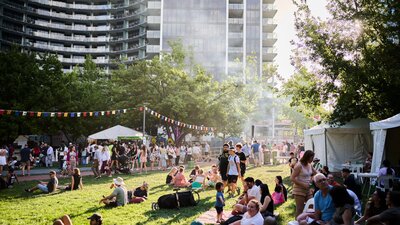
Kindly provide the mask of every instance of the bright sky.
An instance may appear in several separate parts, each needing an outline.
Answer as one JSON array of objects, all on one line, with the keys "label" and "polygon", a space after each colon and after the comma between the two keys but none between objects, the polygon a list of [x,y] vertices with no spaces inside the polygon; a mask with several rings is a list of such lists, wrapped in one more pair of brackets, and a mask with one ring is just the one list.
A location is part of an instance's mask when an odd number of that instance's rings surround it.
[{"label": "bright sky", "polygon": [[[286,79],[292,75],[294,71],[293,67],[290,63],[291,50],[293,47],[290,43],[291,40],[295,39],[294,20],[294,13],[296,8],[292,2],[292,0],[276,0],[275,4],[278,10],[278,11],[275,17],[275,20],[278,25],[275,31],[276,31],[278,40],[275,45],[277,53],[275,60],[275,62],[278,66],[278,73]],[[309,4],[312,14],[319,17],[324,18],[328,16],[328,12],[325,7],[328,0],[307,0],[307,4]]]}]

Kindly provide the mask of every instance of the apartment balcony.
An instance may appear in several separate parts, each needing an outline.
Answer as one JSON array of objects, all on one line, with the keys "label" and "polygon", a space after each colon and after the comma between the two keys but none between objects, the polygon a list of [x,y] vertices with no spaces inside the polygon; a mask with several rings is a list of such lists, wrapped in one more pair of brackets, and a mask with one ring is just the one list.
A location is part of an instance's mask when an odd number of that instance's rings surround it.
[{"label": "apartment balcony", "polygon": [[275,0],[263,0],[263,4],[271,4],[275,3]]},{"label": "apartment balcony", "polygon": [[230,3],[228,7],[229,9],[229,17],[232,18],[232,17],[237,18],[241,18],[243,17],[244,5],[245,4],[232,4]]},{"label": "apartment balcony", "polygon": [[149,53],[159,53],[160,51],[160,45],[147,45],[146,48],[146,52]]},{"label": "apartment balcony", "polygon": [[243,25],[243,19],[241,18],[229,18],[229,24],[234,24]]},{"label": "apartment balcony", "polygon": [[129,38],[119,37],[112,37],[110,40],[110,42],[114,43],[123,42],[131,41],[137,39],[146,35],[146,33],[144,32],[140,33],[139,33],[129,36],[127,37]]},{"label": "apartment balcony", "polygon": [[104,26],[92,27],[88,26],[74,25],[76,26],[62,24],[46,22],[36,20],[31,22],[32,24],[42,26],[47,28],[45,29],[51,28],[63,30],[85,31],[101,31],[105,32],[110,30],[110,26]]},{"label": "apartment balcony", "polygon": [[160,29],[161,17],[159,16],[148,16],[147,19],[147,23],[148,29],[153,30],[158,30]]},{"label": "apartment balcony", "polygon": [[228,47],[228,53],[237,54],[243,54],[243,47]]},{"label": "apartment balcony", "polygon": [[228,35],[229,39],[243,39],[243,32],[229,32]]},{"label": "apartment balcony", "polygon": [[[72,64],[83,64],[85,62],[85,58],[67,58],[59,57],[58,59],[61,63]],[[109,62],[109,60],[107,59],[92,59],[93,62],[97,64],[108,64]]]},{"label": "apartment balcony", "polygon": [[48,39],[62,40],[66,41],[75,42],[93,42],[97,43],[102,42],[108,42],[110,38],[106,37],[89,37],[73,36],[69,36],[54,34],[45,33],[41,32],[33,31],[26,31],[26,33],[36,37],[40,37]]},{"label": "apartment balcony", "polygon": [[269,18],[265,19],[262,19],[263,32],[265,32],[272,33],[275,29],[277,26],[277,24],[275,24],[274,20]]},{"label": "apartment balcony", "polygon": [[263,17],[273,18],[277,12],[277,9],[274,4],[263,4],[262,9],[263,13]]},{"label": "apartment balcony", "polygon": [[147,9],[150,15],[151,14],[152,14],[160,12],[161,8],[161,2],[159,1],[148,1],[147,8]]},{"label": "apartment balcony", "polygon": [[152,39],[159,39],[161,37],[160,32],[161,31],[156,31],[148,30],[147,33],[146,37],[149,39],[151,38]]},{"label": "apartment balcony", "polygon": [[127,5],[122,3],[123,4],[109,4],[101,5],[81,4],[76,4],[50,0],[30,0],[30,2],[32,2],[50,6],[62,8],[67,9],[91,11],[100,11],[116,9],[121,9],[137,5],[141,3],[145,2],[145,0],[139,0],[135,1],[130,4]]},{"label": "apartment balcony", "polygon": [[88,53],[104,53],[104,54],[109,52],[109,48],[91,48],[71,47],[66,47],[56,46],[44,44],[34,43],[32,44],[28,43],[24,43],[27,45],[36,48],[49,51],[62,52],[70,52],[87,54]]},{"label": "apartment balcony", "polygon": [[36,13],[43,16],[54,18],[57,18],[65,20],[77,20],[81,21],[83,20],[102,21],[106,21],[112,19],[113,19],[112,15],[103,15],[95,16],[79,15],[75,15],[64,13],[51,12],[47,10],[39,9],[38,10],[37,8]]},{"label": "apartment balcony", "polygon": [[276,56],[277,55],[276,50],[276,49],[272,47],[273,48],[263,48],[262,53],[263,62],[272,62]]},{"label": "apartment balcony", "polygon": [[277,39],[277,35],[274,33],[263,33],[262,38],[262,40],[263,46],[270,47],[271,47],[276,43]]}]

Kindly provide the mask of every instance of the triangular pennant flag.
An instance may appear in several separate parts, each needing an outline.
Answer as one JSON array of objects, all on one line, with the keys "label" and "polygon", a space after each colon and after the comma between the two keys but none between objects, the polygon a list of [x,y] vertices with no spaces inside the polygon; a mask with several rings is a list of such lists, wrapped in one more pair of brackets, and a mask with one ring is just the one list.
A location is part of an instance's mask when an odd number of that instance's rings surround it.
[{"label": "triangular pennant flag", "polygon": [[123,109],[123,113],[126,113],[127,111],[127,109]]},{"label": "triangular pennant flag", "polygon": [[7,110],[7,115],[11,115],[12,111],[13,110]]},{"label": "triangular pennant flag", "polygon": [[54,111],[53,113],[52,111],[50,114],[50,117],[54,117],[55,115]]},{"label": "triangular pennant flag", "polygon": [[94,114],[95,117],[99,116],[99,112],[96,111]]},{"label": "triangular pennant flag", "polygon": [[105,111],[101,111],[101,115],[104,116],[105,115]]},{"label": "triangular pennant flag", "polygon": [[49,115],[49,113],[47,112],[43,112],[43,117],[48,117]]},{"label": "triangular pennant flag", "polygon": [[0,109],[0,115],[3,115],[5,111],[6,110]]},{"label": "triangular pennant flag", "polygon": [[83,117],[86,117],[87,116],[87,112],[83,112]]},{"label": "triangular pennant flag", "polygon": [[106,111],[106,115],[109,116],[110,116],[111,112],[110,111]]},{"label": "triangular pennant flag", "polygon": [[22,114],[22,116],[27,116],[27,111],[23,111]]},{"label": "triangular pennant flag", "polygon": [[68,117],[68,112],[64,112],[64,117]]},{"label": "triangular pennant flag", "polygon": [[93,116],[93,112],[89,112],[89,116],[92,117]]},{"label": "triangular pennant flag", "polygon": [[15,111],[15,116],[19,116],[20,112],[19,111]]},{"label": "triangular pennant flag", "polygon": [[80,117],[81,116],[81,112],[77,112],[77,117]]},{"label": "triangular pennant flag", "polygon": [[33,112],[29,112],[29,116],[32,117],[36,114]]}]

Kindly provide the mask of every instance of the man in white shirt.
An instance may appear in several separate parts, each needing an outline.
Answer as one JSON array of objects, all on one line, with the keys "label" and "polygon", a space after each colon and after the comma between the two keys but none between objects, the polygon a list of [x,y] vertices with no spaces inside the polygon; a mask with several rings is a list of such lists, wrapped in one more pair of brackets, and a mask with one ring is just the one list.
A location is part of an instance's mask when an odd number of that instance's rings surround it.
[{"label": "man in white shirt", "polygon": [[99,171],[99,166],[101,159],[101,153],[97,145],[94,145],[94,152],[93,159],[92,170],[94,174],[95,178],[100,178],[101,176],[100,172]]},{"label": "man in white shirt", "polygon": [[255,185],[255,182],[253,177],[248,177],[243,181],[245,181],[248,187],[247,193],[248,197],[248,201],[252,200],[250,199],[255,199],[259,202],[260,202],[261,196],[260,189],[259,187]]},{"label": "man in white shirt", "polygon": [[230,147],[229,152],[228,162],[229,162],[227,177],[228,177],[228,191],[230,191],[229,197],[233,197],[236,190],[237,184],[237,179],[241,177],[240,166],[240,161],[239,157],[235,154],[235,149],[232,145],[232,147]]},{"label": "man in white shirt", "polygon": [[53,165],[53,157],[54,151],[52,147],[46,143],[45,142],[45,147],[47,147],[46,163],[46,167],[52,167]]},{"label": "man in white shirt", "polygon": [[205,157],[204,161],[207,162],[207,161],[211,161],[210,155],[209,151],[210,153],[210,147],[208,143],[206,141],[204,151]]}]

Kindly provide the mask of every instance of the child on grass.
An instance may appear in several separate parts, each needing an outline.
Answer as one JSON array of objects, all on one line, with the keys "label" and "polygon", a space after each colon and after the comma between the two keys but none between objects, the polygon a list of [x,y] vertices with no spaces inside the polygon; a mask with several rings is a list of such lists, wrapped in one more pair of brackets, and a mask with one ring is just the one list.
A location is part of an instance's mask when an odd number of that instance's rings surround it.
[{"label": "child on grass", "polygon": [[272,197],[274,204],[274,205],[278,205],[284,203],[285,201],[284,196],[282,192],[282,187],[278,185],[275,188],[273,194],[272,192]]},{"label": "child on grass", "polygon": [[217,223],[220,223],[224,221],[222,218],[223,214],[223,207],[225,204],[224,196],[223,193],[224,187],[222,182],[217,182],[215,186],[217,191],[216,198],[215,208],[217,212]]}]

